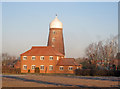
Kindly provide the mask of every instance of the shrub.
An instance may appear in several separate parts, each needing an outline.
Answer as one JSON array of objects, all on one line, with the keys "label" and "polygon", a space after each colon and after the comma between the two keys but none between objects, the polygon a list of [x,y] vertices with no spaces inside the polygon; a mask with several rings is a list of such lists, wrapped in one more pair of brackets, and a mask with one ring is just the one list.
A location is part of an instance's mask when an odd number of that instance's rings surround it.
[{"label": "shrub", "polygon": [[86,69],[82,70],[84,69],[80,70],[82,69],[76,69],[75,72],[76,75],[89,76],[115,76],[119,77],[120,76],[119,73],[120,75],[120,70],[98,70]]},{"label": "shrub", "polygon": [[30,69],[28,69],[28,73],[30,73]]}]

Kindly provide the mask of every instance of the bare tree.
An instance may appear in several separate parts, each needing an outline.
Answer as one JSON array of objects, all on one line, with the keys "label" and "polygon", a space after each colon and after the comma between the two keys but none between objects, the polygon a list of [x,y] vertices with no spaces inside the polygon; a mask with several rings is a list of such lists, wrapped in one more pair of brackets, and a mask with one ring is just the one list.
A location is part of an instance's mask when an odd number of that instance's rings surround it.
[{"label": "bare tree", "polygon": [[97,43],[93,43],[89,45],[86,49],[86,57],[87,55],[88,59],[93,60],[110,60],[115,58],[118,52],[118,36],[114,36],[116,37],[113,37],[109,39],[108,39],[105,41],[100,41]]}]

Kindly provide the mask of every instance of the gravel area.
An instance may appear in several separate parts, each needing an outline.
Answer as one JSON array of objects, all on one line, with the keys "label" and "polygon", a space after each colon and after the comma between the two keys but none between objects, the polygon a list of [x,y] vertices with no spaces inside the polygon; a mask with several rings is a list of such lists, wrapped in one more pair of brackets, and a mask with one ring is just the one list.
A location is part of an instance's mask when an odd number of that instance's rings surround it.
[{"label": "gravel area", "polygon": [[84,78],[80,79],[82,78],[70,77],[57,76],[49,75],[6,75],[2,77],[2,86],[5,87],[114,87],[118,86],[118,81],[100,80],[90,79]]}]

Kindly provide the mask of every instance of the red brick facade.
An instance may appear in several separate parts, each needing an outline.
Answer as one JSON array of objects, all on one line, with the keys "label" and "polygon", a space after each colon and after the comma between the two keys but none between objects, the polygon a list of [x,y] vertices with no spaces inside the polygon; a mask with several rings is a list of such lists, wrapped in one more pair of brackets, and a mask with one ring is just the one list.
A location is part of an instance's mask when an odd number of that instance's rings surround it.
[{"label": "red brick facade", "polygon": [[[65,56],[55,50],[54,48],[48,46],[44,47],[33,47],[29,50],[26,52],[22,54],[21,55],[21,73],[28,73],[29,70],[31,74],[32,73],[36,72],[35,71],[35,68],[38,67],[39,67],[40,71],[40,73],[74,73],[74,70],[77,68],[81,68],[81,66],[79,66],[79,65],[75,63],[74,59],[68,58],[67,58],[68,63],[65,63],[67,62],[62,60],[67,60],[63,58]],[[60,67],[63,66],[63,70],[60,70]],[[69,70],[69,67],[72,67],[72,70]],[[62,65],[61,66],[61,61],[64,64]],[[31,67],[33,66],[34,68]],[[52,52],[49,52],[50,51]],[[48,52],[50,53],[47,53]],[[70,61],[71,60],[73,61]],[[73,63],[70,63],[71,62]]]},{"label": "red brick facade", "polygon": [[63,34],[63,29],[61,28],[50,28],[49,32],[50,31],[49,33],[48,46],[54,47],[56,50],[65,55],[64,49],[64,45]]}]

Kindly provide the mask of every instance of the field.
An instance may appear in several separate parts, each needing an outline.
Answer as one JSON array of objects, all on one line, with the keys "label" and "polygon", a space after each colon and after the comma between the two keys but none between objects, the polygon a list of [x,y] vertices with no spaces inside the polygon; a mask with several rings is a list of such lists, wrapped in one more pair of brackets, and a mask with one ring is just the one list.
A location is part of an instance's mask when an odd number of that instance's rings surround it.
[{"label": "field", "polygon": [[120,79],[116,77],[92,77],[90,76],[86,77],[82,76],[78,76],[68,75],[70,76],[62,75],[43,75],[27,74],[23,74],[21,75],[3,75],[2,78],[2,87],[118,87],[118,81],[120,81]]}]

